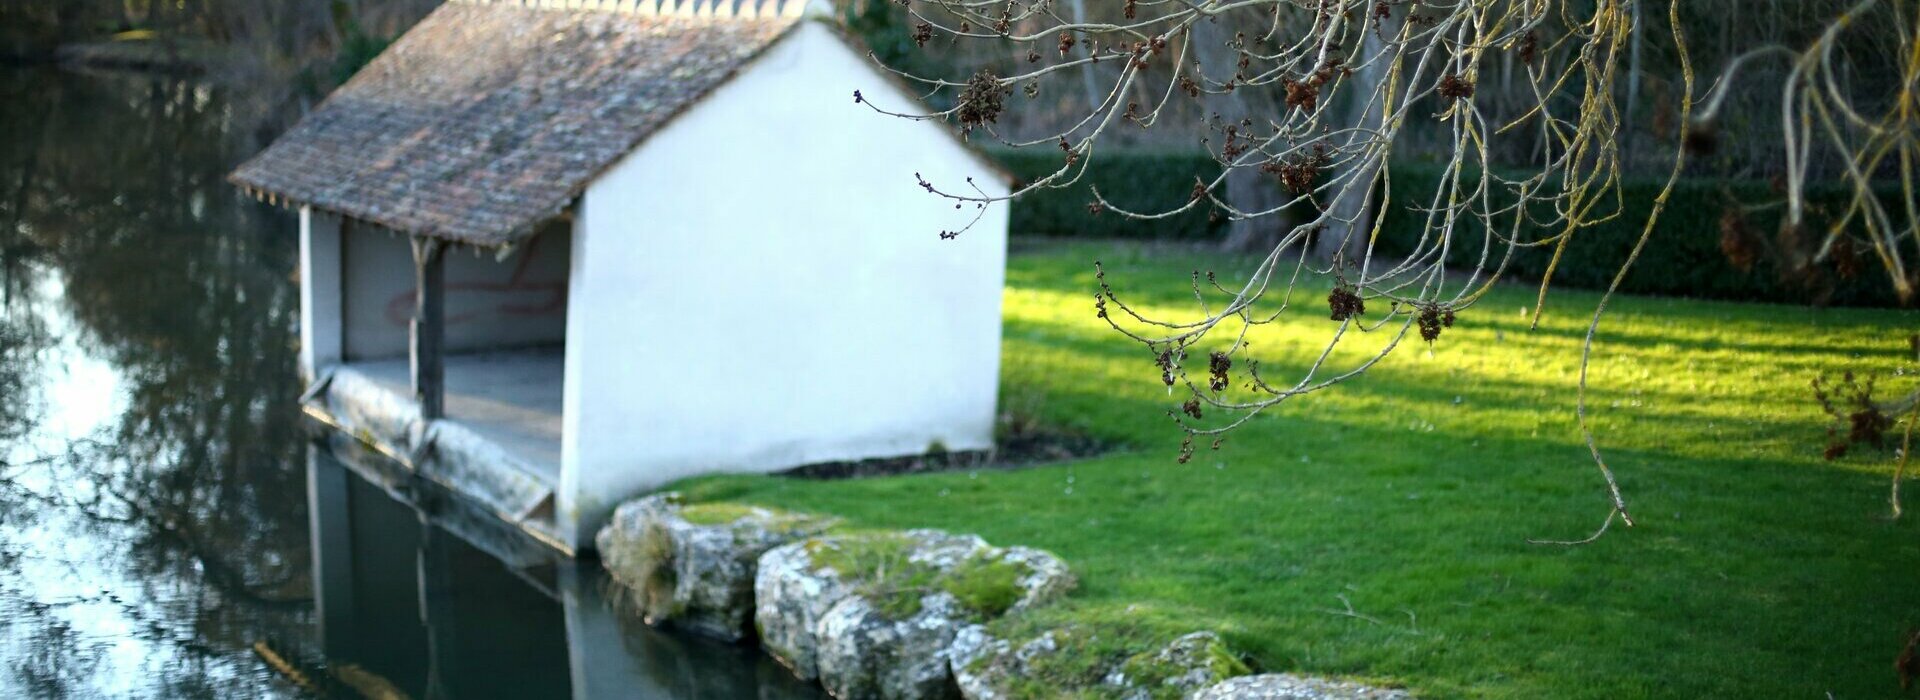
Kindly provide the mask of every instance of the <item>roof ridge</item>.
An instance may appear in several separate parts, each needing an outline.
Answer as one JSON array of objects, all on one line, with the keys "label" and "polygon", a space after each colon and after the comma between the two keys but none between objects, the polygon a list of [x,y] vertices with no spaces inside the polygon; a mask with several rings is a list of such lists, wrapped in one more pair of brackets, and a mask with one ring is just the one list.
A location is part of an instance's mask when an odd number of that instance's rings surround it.
[{"label": "roof ridge", "polygon": [[831,14],[831,8],[822,0],[447,0],[455,4],[523,7],[537,9],[617,12],[645,16],[668,16],[721,19],[796,18],[823,11]]}]

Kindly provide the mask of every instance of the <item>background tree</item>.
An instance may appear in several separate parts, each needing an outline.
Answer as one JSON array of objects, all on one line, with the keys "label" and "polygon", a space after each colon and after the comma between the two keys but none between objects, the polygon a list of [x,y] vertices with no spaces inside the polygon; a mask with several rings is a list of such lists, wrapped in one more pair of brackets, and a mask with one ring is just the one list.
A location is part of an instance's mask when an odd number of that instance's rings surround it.
[{"label": "background tree", "polygon": [[[1641,232],[1587,324],[1576,414],[1616,516],[1631,524],[1627,507],[1587,421],[1585,369],[1607,301],[1640,257],[1679,179],[1686,174],[1776,176],[1778,201],[1741,203],[1730,213],[1785,206],[1782,231],[1755,246],[1799,269],[1871,249],[1902,301],[1912,298],[1915,235],[1913,86],[1920,73],[1914,10],[1897,3],[1666,2],[1641,6],[1639,0],[1126,0],[1102,16],[1063,15],[1047,0],[925,0],[904,5],[923,49],[982,43],[990,55],[947,77],[902,73],[948,98],[935,113],[910,114],[882,104],[873,109],[908,118],[949,120],[965,133],[1014,148],[1057,149],[1059,168],[1020,187],[1008,199],[1076,185],[1109,144],[1157,129],[1199,142],[1222,166],[1216,178],[1197,180],[1182,206],[1147,211],[1093,192],[1090,214],[1154,222],[1199,209],[1238,223],[1280,219],[1254,273],[1232,280],[1195,272],[1191,313],[1161,318],[1127,304],[1123,281],[1101,276],[1094,306],[1098,316],[1151,352],[1161,381],[1178,392],[1170,416],[1186,434],[1181,460],[1267,409],[1363,373],[1415,333],[1431,344],[1508,272],[1516,250],[1552,250],[1532,313],[1537,324],[1550,282],[1570,243],[1594,227],[1626,216],[1621,183],[1634,162],[1659,170],[1665,184],[1635,226]],[[1265,373],[1245,334],[1290,312],[1329,314],[1327,345],[1305,371],[1285,377]],[[1002,119],[1030,108],[1052,114],[1062,79],[1098,70],[1109,87],[1062,119]],[[1375,206],[1394,199],[1393,159],[1431,157],[1443,173],[1407,207]],[[1852,193],[1842,211],[1810,217],[1806,188],[1819,179],[1837,181]],[[1420,234],[1409,251],[1388,256],[1377,248],[1383,221],[1410,216]],[[967,183],[922,182],[933,194],[978,208],[1002,204]],[[1774,138],[1744,132],[1737,149],[1722,149],[1729,126],[1763,133],[1770,120],[1752,116],[1770,93],[1779,115]],[[1697,82],[1695,44],[1701,34],[1719,37],[1703,55],[1726,68],[1712,83]],[[1311,312],[1294,293],[1310,280],[1332,280],[1325,306]],[[1362,360],[1339,363],[1335,347],[1370,341]],[[1470,265],[1451,262],[1453,249],[1470,246],[1482,252]],[[1240,183],[1263,181],[1283,194],[1275,201]],[[1632,110],[1647,111],[1647,128],[1635,130]],[[1785,66],[1778,74],[1760,68],[1770,57]]]}]

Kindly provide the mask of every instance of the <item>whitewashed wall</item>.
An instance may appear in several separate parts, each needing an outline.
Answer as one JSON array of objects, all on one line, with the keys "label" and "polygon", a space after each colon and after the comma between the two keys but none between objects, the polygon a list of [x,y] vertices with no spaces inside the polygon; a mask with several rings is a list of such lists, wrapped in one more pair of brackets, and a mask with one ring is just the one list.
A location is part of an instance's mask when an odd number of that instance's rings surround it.
[{"label": "whitewashed wall", "polygon": [[566,354],[565,421],[559,521],[579,520],[570,539],[583,546],[618,501],[674,479],[700,473],[771,470],[820,461],[921,453],[937,442],[955,451],[989,446],[996,400],[1007,209],[994,206],[972,231],[951,242],[936,235],[975,216],[918,188],[913,173],[959,188],[969,176],[991,193],[1006,191],[986,165],[933,124],[881,116],[852,100],[854,90],[898,108],[911,102],[824,26],[809,20],[728,83],[644,143],[587,190],[576,225]]},{"label": "whitewashed wall", "polygon": [[343,345],[341,237],[341,222],[338,217],[303,206],[299,209],[300,249],[301,312],[299,370],[303,381],[310,382],[316,378],[320,369],[337,363],[342,359]]},{"label": "whitewashed wall", "polygon": [[[565,337],[566,288],[572,243],[570,228],[562,224],[551,226],[516,249],[508,259],[498,261],[490,251],[476,255],[470,247],[452,247],[446,251],[446,329],[448,349],[453,352],[562,343]],[[407,355],[415,273],[409,239],[348,222],[344,228],[342,256],[346,263],[343,278],[344,350],[349,360]]]}]

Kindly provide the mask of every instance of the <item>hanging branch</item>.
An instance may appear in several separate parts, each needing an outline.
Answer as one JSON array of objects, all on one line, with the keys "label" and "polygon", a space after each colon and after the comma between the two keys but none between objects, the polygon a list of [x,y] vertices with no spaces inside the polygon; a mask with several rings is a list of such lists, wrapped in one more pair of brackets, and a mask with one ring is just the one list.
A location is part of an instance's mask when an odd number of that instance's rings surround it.
[{"label": "hanging branch", "polygon": [[[1809,146],[1815,140],[1845,155],[1844,179],[1857,194],[1828,232],[1821,257],[1861,228],[1903,299],[1912,293],[1908,270],[1917,211],[1911,186],[1920,52],[1907,11],[1896,7],[1905,75],[1898,101],[1876,116],[1846,96],[1834,68],[1845,31],[1879,3],[1863,0],[1843,14],[1805,51],[1770,46],[1732,60],[1695,117],[1695,80],[1678,2],[1668,4],[1669,38],[1640,34],[1631,0],[1123,0],[1118,12],[1060,15],[1049,0],[914,0],[905,3],[916,43],[978,41],[1010,50],[1018,70],[980,69],[964,80],[895,74],[953,98],[948,109],[917,115],[855,97],[885,115],[954,121],[971,139],[991,138],[1010,148],[1057,149],[1060,166],[1002,196],[921,180],[930,194],[984,209],[1041,190],[1074,187],[1101,154],[1098,144],[1124,129],[1148,130],[1173,124],[1182,102],[1222,95],[1265,97],[1240,103],[1274,106],[1236,119],[1212,114],[1200,123],[1201,142],[1221,167],[1218,175],[1197,179],[1180,205],[1143,209],[1093,191],[1089,214],[1151,223],[1202,210],[1233,222],[1289,214],[1277,243],[1241,278],[1194,275],[1192,310],[1167,316],[1133,303],[1096,263],[1095,313],[1116,332],[1148,349],[1161,382],[1178,395],[1168,417],[1186,434],[1178,459],[1188,461],[1198,439],[1212,444],[1267,409],[1360,375],[1385,358],[1414,330],[1433,344],[1505,275],[1519,248],[1551,249],[1531,322],[1543,316],[1547,289],[1572,240],[1595,226],[1623,216],[1620,92],[1634,51],[1670,47],[1680,63],[1676,97],[1682,126],[1666,184],[1639,225],[1641,233],[1589,321],[1581,347],[1576,413],[1581,434],[1605,484],[1611,520],[1634,525],[1616,477],[1601,452],[1588,409],[1588,368],[1606,306],[1644,250],[1688,161],[1686,147],[1712,138],[1713,121],[1740,67],[1773,54],[1795,57],[1786,89],[1789,225],[1802,226]],[[1251,356],[1247,334],[1297,309],[1290,300],[1310,280],[1329,280],[1327,342],[1304,367],[1283,378]],[[1039,134],[1003,135],[998,124],[1015,89],[1036,100],[1046,83],[1092,76],[1098,66],[1112,88],[1090,91],[1085,110]],[[1411,193],[1422,206],[1393,208],[1396,184],[1386,167],[1411,131],[1444,134],[1439,177],[1431,191]],[[1287,194],[1279,205],[1240,206],[1224,186],[1235,173],[1256,173]],[[1872,192],[1876,175],[1897,168],[1906,211],[1893,211]],[[1390,220],[1416,236],[1406,251],[1388,255],[1376,247]],[[1519,70],[1494,99],[1478,86],[1493,65]],[[1342,342],[1379,335],[1379,348],[1356,357],[1336,353]],[[1226,51],[1196,50],[1201,27],[1219,27]],[[1478,244],[1478,260],[1461,265],[1456,250]]]}]

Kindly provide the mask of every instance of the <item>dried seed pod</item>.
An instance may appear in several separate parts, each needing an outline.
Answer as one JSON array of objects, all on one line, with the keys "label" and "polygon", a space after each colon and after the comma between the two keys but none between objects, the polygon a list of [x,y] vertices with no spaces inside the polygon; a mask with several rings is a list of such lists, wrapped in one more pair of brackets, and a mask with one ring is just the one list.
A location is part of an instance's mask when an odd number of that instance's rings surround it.
[{"label": "dried seed pod", "polygon": [[1333,289],[1328,298],[1331,320],[1343,321],[1365,314],[1365,300],[1343,283]]},{"label": "dried seed pod", "polygon": [[1193,98],[1199,98],[1201,91],[1200,86],[1188,76],[1182,75],[1178,83],[1180,91],[1181,90]]},{"label": "dried seed pod", "polygon": [[1843,232],[1839,234],[1831,248],[1829,255],[1833,262],[1837,274],[1843,279],[1853,279],[1860,271],[1860,257],[1856,248],[1853,238]]},{"label": "dried seed pod", "polygon": [[1262,165],[1262,171],[1278,175],[1282,185],[1286,190],[1295,195],[1309,194],[1317,185],[1324,171],[1331,161],[1331,155],[1323,144],[1315,144],[1314,149],[1307,151],[1296,151],[1281,159],[1270,161]]},{"label": "dried seed pod", "polygon": [[1475,85],[1460,74],[1444,76],[1438,87],[1438,93],[1441,97],[1453,100],[1471,98],[1475,92]]},{"label": "dried seed pod", "polygon": [[1004,111],[1003,97],[1011,89],[1005,85],[989,70],[983,69],[970,78],[960,93],[957,115],[965,131],[997,121],[997,117]]},{"label": "dried seed pod", "polygon": [[1719,245],[1722,253],[1733,267],[1743,272],[1749,272],[1758,256],[1759,248],[1758,239],[1742,212],[1736,207],[1729,207],[1723,213],[1719,222],[1721,234]]},{"label": "dried seed pod", "polygon": [[1438,306],[1426,306],[1421,309],[1417,317],[1417,323],[1421,337],[1430,344],[1438,338],[1444,325],[1442,319],[1440,310]]},{"label": "dried seed pod", "polygon": [[1283,80],[1286,105],[1291,108],[1297,107],[1310,113],[1316,109],[1319,96],[1319,86],[1308,81],[1287,78]]},{"label": "dried seed pod", "polygon": [[1209,361],[1210,387],[1215,393],[1225,390],[1228,384],[1228,374],[1232,364],[1231,356],[1224,352],[1216,351],[1210,354]]}]

